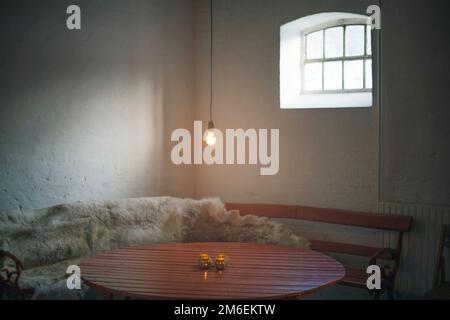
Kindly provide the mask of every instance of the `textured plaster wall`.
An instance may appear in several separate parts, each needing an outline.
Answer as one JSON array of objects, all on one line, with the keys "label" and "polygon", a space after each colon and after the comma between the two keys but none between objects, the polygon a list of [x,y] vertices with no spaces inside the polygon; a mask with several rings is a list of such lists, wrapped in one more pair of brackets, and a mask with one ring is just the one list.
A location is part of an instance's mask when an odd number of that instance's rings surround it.
[{"label": "textured plaster wall", "polygon": [[[216,0],[214,4],[214,118],[217,128],[280,128],[280,169],[278,174],[273,176],[259,176],[259,166],[241,165],[199,166],[196,171],[196,196],[220,195],[226,201],[290,203],[326,207],[375,210],[377,200],[377,108],[338,109],[281,110],[279,106],[279,29],[282,24],[298,18],[319,12],[336,11],[363,13],[372,1],[303,1],[293,0],[275,1],[247,0]],[[196,119],[207,120],[209,97],[208,59],[209,51],[209,5],[207,1],[197,1],[197,53]]]},{"label": "textured plaster wall", "polygon": [[[449,59],[448,22],[449,0],[381,1],[382,15],[381,59],[382,145],[379,153],[378,129],[379,107],[359,109],[280,110],[278,96],[279,27],[286,22],[318,12],[345,11],[364,14],[368,5],[379,1],[291,0],[215,0],[214,49],[214,121],[218,128],[280,128],[280,172],[274,176],[259,176],[259,166],[200,166],[196,168],[196,196],[219,195],[226,201],[288,203],[359,210],[376,211],[378,206],[378,157],[381,156],[382,200],[448,205],[450,200],[450,141],[449,129],[450,117],[448,81]],[[436,216],[436,211],[420,211],[412,208],[405,210],[391,211],[406,214],[423,213],[414,216],[415,226],[404,242],[404,255],[409,263],[403,264],[402,271],[405,278],[426,279],[423,274],[428,253],[431,257],[429,266],[434,264],[434,243],[423,241],[440,232],[441,225],[435,222],[446,220]],[[387,233],[366,229],[301,221],[282,220],[298,233],[309,238],[378,246],[386,245]],[[209,28],[208,3],[200,0],[197,4],[196,101],[196,118],[206,120],[208,116],[208,80]],[[371,299],[365,291],[337,286],[322,291],[311,297]],[[399,297],[420,296],[429,287],[409,285],[408,280],[397,287],[402,291]],[[339,259],[347,264],[361,267],[367,264],[367,260],[341,255]],[[414,240],[421,244],[414,247]]]},{"label": "textured plaster wall", "polygon": [[450,27],[447,16],[450,11],[450,2],[446,0],[435,0],[427,2],[420,0],[401,0],[397,1],[383,1],[383,99],[382,103],[383,133],[382,163],[383,201],[404,202],[433,205],[450,206],[450,93],[448,79],[448,73],[450,69]]},{"label": "textured plaster wall", "polygon": [[[209,90],[209,1],[195,0],[77,1],[82,9],[82,30],[71,32],[65,28],[65,9],[72,1],[20,1],[3,2],[0,18],[0,209],[35,208],[67,201],[167,194],[178,196],[220,196],[226,201],[243,201],[293,203],[326,207],[375,210],[377,205],[378,173],[378,106],[366,109],[279,110],[278,92],[279,27],[288,21],[317,12],[340,11],[362,13],[374,1],[348,0],[337,1],[259,0],[214,0],[214,119],[218,128],[280,128],[280,172],[275,176],[259,176],[259,166],[174,166],[170,160],[170,134],[174,128],[191,128],[193,119],[208,120]],[[437,0],[426,10],[422,10],[422,1],[383,1],[382,74],[382,190],[383,200],[449,205],[449,172],[448,91],[443,80],[449,53],[445,15],[449,1]]]},{"label": "textured plaster wall", "polygon": [[[215,0],[214,5],[214,121],[218,128],[280,128],[280,170],[277,176],[260,176],[258,166],[201,166],[196,171],[196,191],[198,196],[220,194],[226,201],[241,201],[295,203],[325,207],[376,210],[378,195],[378,158],[380,155],[381,201],[404,202],[432,205],[450,205],[450,116],[448,83],[446,79],[449,68],[450,43],[447,39],[450,29],[445,16],[450,9],[450,3],[445,0],[437,0],[429,3],[422,0],[381,1],[323,0],[319,1]],[[278,97],[279,27],[285,23],[301,17],[320,12],[340,11],[364,14],[369,4],[379,4],[382,10],[381,57],[382,144],[380,150],[378,138],[378,106],[368,109],[280,110]],[[207,1],[197,1],[197,53],[196,118],[206,120],[208,116],[209,5]]]},{"label": "textured plaster wall", "polygon": [[66,29],[66,7],[74,1],[8,1],[2,4],[0,18],[0,209],[36,208],[64,202],[89,199],[106,199],[167,194],[191,197],[193,190],[193,168],[171,166],[168,157],[170,140],[166,138],[173,127],[186,127],[192,122],[193,96],[192,76],[193,72],[193,7],[191,1],[177,0],[127,1],[111,0],[107,1],[76,1],[82,11],[82,31],[70,31]]}]

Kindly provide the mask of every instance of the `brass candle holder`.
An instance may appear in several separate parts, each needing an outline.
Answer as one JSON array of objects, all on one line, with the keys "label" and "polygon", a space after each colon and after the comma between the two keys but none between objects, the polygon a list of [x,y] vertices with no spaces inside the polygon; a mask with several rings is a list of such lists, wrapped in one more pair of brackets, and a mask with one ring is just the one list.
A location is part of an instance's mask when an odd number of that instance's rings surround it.
[{"label": "brass candle holder", "polygon": [[198,263],[200,267],[200,268],[204,269],[208,269],[213,265],[213,261],[212,260],[209,256],[209,255],[205,253],[206,254],[200,254],[199,256]]},{"label": "brass candle holder", "polygon": [[224,254],[220,254],[216,257],[215,262],[215,266],[217,270],[224,270],[226,266],[227,266],[229,262],[229,257]]}]

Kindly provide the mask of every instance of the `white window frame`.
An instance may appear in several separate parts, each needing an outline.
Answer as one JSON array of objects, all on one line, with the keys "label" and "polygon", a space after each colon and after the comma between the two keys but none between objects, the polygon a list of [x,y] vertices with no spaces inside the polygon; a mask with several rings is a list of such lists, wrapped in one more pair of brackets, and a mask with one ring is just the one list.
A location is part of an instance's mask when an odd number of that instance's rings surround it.
[{"label": "white window frame", "polygon": [[[301,65],[300,69],[302,78],[301,85],[302,83],[301,91],[303,94],[326,93],[341,93],[364,92],[372,92],[372,88],[366,88],[366,60],[372,61],[372,54],[367,54],[367,28],[371,28],[371,26],[361,22],[364,22],[356,19],[343,19],[338,22],[325,24],[313,29],[308,30],[301,33],[302,48],[305,48],[302,51]],[[325,45],[323,47],[323,58],[311,59],[306,58],[308,49],[306,40],[308,35],[319,31],[323,32],[323,42],[325,43],[325,30],[335,27],[343,27],[343,56],[339,57],[327,58],[325,56]],[[364,26],[364,54],[357,56],[345,56],[346,32],[346,28],[349,26]],[[345,89],[344,82],[344,61],[363,60],[363,88],[359,89]],[[325,79],[324,74],[324,62],[334,62],[342,62],[342,89],[333,90],[325,89],[324,84]],[[316,63],[314,62],[322,63],[322,90],[305,90],[304,68],[307,63]]]},{"label": "white window frame", "polygon": [[[357,25],[370,25],[370,18],[366,16],[357,14],[333,12],[331,13],[321,13],[298,19],[283,25],[280,29],[280,108],[285,109],[320,108],[372,107],[373,103],[373,88],[375,83],[374,60],[376,53],[374,46],[372,45],[372,55],[367,55],[367,45],[365,40],[365,45],[364,56],[350,57],[345,57],[345,32],[344,35],[344,56],[330,60],[325,58],[317,59],[318,62],[327,61],[372,60],[372,89],[366,89],[365,78],[365,62],[363,63],[364,73],[364,89],[345,89],[344,86],[339,90],[328,90],[308,91],[304,89],[303,69],[306,58],[306,35],[310,33],[338,26]],[[372,31],[372,44],[374,44],[374,35]],[[344,79],[344,72],[342,76]]]}]

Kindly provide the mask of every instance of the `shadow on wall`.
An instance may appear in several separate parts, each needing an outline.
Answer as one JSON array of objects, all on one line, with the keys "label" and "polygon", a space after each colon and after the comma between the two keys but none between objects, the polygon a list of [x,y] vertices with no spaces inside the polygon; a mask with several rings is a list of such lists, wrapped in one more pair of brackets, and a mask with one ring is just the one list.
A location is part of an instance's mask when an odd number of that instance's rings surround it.
[{"label": "shadow on wall", "polygon": [[[177,32],[190,18],[189,5],[179,5],[179,1],[135,1],[132,7],[122,1],[79,1],[82,14],[82,30],[70,31],[66,28],[66,4],[52,1],[22,2],[9,1],[0,15],[2,34],[0,97],[0,210],[44,207],[54,204],[79,200],[146,196],[160,194],[163,190],[164,132],[168,117],[174,114],[166,105],[172,101],[166,90],[168,81],[185,83],[188,73],[170,74],[165,74],[167,57],[164,39],[176,39],[187,36]],[[165,25],[165,16],[185,15],[171,26]],[[177,94],[190,109],[189,96],[180,90]],[[179,50],[168,56],[178,55],[182,62],[185,51]]]}]

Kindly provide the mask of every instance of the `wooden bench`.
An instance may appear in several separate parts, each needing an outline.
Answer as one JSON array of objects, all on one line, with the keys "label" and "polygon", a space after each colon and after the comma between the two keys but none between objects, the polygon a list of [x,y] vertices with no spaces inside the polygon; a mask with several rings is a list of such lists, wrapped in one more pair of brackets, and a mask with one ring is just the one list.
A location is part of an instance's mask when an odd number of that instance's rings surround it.
[{"label": "wooden bench", "polygon": [[[294,205],[264,204],[236,203],[226,203],[227,210],[239,210],[241,214],[245,215],[249,214],[277,218],[299,219],[318,222],[374,229],[392,231],[397,233],[397,243],[396,248],[385,248],[337,242],[309,239],[313,250],[315,250],[326,253],[337,253],[365,257],[369,258],[368,265],[377,264],[377,259],[388,260],[392,261],[392,266],[384,266],[382,269],[382,290],[375,290],[375,299],[378,299],[381,294],[386,291],[390,299],[393,299],[395,278],[400,262],[403,234],[410,231],[413,217],[387,214],[377,214],[334,209],[319,208]],[[365,269],[346,267],[346,275],[344,279],[340,284],[367,289],[366,283],[368,276]]]}]

